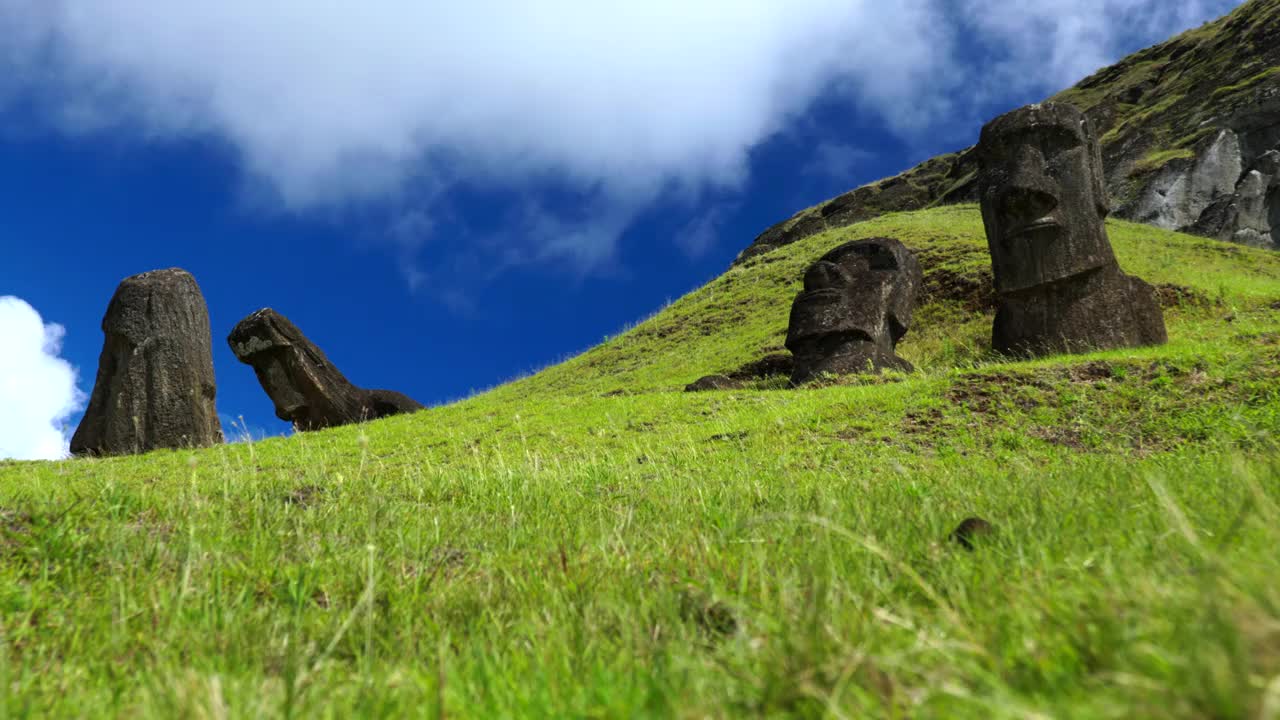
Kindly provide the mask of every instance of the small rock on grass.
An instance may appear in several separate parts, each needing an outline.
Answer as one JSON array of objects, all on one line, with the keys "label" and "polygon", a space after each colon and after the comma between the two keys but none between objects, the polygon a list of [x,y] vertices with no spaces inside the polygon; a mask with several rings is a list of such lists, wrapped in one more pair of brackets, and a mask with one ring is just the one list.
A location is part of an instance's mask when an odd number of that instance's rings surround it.
[{"label": "small rock on grass", "polygon": [[977,516],[964,519],[949,536],[951,540],[967,550],[973,551],[977,543],[995,533],[995,527],[989,522]]}]

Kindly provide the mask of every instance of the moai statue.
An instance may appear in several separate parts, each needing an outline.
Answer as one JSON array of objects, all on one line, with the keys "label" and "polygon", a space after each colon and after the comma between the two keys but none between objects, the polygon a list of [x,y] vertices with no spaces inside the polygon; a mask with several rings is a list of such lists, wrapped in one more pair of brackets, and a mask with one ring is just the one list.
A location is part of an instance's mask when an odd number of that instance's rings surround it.
[{"label": "moai statue", "polygon": [[159,448],[203,447],[222,443],[224,438],[215,405],[216,390],[211,349],[210,326],[206,304],[194,278],[184,270],[175,268],[139,274],[122,280],[111,300],[101,325],[105,338],[90,404],[69,445],[74,455],[115,455],[140,453]]},{"label": "moai statue", "polygon": [[1000,353],[1037,356],[1065,352],[1159,344],[1168,340],[1162,313],[1152,286],[1119,270],[1103,223],[1109,211],[1099,145],[1087,118],[1073,106],[1048,103],[1024,107],[995,119],[983,128],[978,148],[980,171],[978,179],[981,207],[991,256],[998,304],[992,335],[992,347]]},{"label": "moai statue", "polygon": [[823,373],[842,374],[879,371],[885,368],[912,371],[911,364],[895,354],[896,345],[907,332],[922,283],[922,272],[914,255],[897,239],[876,238],[845,243],[828,253],[808,268],[804,280],[804,290],[796,297],[791,310],[786,346],[795,356],[792,385],[804,384]]},{"label": "moai statue", "polygon": [[296,430],[307,431],[337,426],[420,410],[422,405],[400,393],[386,390],[365,390],[350,383],[317,346],[307,339],[293,323],[272,309],[266,308],[252,314],[237,324],[227,340],[238,360],[252,366],[261,385],[273,402],[277,418],[293,423]]}]

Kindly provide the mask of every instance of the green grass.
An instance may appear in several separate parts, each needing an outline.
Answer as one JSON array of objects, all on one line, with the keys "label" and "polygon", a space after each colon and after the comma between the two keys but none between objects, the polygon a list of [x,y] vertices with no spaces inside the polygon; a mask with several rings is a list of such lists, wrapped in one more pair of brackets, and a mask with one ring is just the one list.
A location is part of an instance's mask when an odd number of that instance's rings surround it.
[{"label": "green grass", "polygon": [[[551,369],[453,405],[360,426],[201,451],[57,463],[0,463],[0,673],[4,715],[180,717],[327,716],[593,717],[1264,717],[1280,704],[1280,452],[1280,256],[1116,222],[1110,232],[1124,268],[1166,288],[1169,346],[1013,363],[987,354],[989,262],[976,208],[961,207],[890,216],[806,239],[734,269],[615,339]],[[683,384],[777,351],[802,268],[836,243],[874,235],[894,235],[921,254],[929,293],[902,348],[919,372],[802,391],[762,389],[686,395]],[[969,514],[990,519],[998,531],[967,553],[946,538]]]}]

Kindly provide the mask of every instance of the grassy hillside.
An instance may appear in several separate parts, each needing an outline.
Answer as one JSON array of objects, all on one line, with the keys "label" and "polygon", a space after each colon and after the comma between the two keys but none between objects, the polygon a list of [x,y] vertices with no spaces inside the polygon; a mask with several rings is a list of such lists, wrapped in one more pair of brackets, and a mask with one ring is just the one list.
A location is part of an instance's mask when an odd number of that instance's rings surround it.
[{"label": "grassy hillside", "polygon": [[[806,239],[737,268],[621,336],[559,366],[458,404],[360,426],[209,450],[57,463],[0,463],[0,710],[16,715],[578,717],[795,715],[849,717],[1273,717],[1280,700],[1280,453],[1280,256],[1115,222],[1111,233],[1123,267],[1165,287],[1170,345],[1018,363],[989,357],[982,349],[990,322],[987,260],[976,208],[961,207],[892,216]],[[838,241],[874,235],[895,235],[922,255],[930,292],[902,349],[920,372],[801,391],[770,388],[686,395],[683,384],[778,350],[801,269]],[[949,531],[971,514],[997,526],[971,553],[948,540]]]}]

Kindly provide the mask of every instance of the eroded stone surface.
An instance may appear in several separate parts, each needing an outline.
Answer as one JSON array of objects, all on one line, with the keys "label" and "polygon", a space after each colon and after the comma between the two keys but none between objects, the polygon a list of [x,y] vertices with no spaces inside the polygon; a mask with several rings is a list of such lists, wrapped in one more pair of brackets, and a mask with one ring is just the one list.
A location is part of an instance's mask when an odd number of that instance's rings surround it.
[{"label": "eroded stone surface", "polygon": [[365,390],[354,385],[335,367],[318,347],[310,341],[284,316],[268,307],[250,315],[237,324],[228,338],[228,343],[239,360],[252,366],[261,385],[274,403],[276,417],[292,423],[298,430],[307,431],[337,426],[423,409],[422,405],[400,393],[387,390]]},{"label": "eroded stone surface", "polygon": [[1003,353],[1036,355],[1163,343],[1167,340],[1162,313],[1154,291],[1147,283],[1120,272],[1103,224],[1109,208],[1097,139],[1084,115],[1068,104],[1031,105],[999,117],[984,127],[979,145],[979,194],[991,255],[998,305],[992,340],[994,349]]},{"label": "eroded stone surface", "polygon": [[134,275],[121,282],[112,298],[102,322],[104,344],[89,406],[70,443],[72,453],[78,455],[114,455],[139,453],[159,448],[204,447],[224,442],[215,404],[216,389],[211,352],[210,326],[206,304],[194,278],[184,270],[173,268]]},{"label": "eroded stone surface", "polygon": [[807,269],[803,290],[794,301],[791,311],[786,347],[794,354],[795,363],[791,381],[798,386],[824,373],[841,374],[878,371],[888,368],[911,371],[912,365],[894,353],[896,345],[908,330],[918,294],[923,284],[921,269],[914,255],[897,239],[876,238],[845,243],[830,252]]}]

